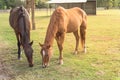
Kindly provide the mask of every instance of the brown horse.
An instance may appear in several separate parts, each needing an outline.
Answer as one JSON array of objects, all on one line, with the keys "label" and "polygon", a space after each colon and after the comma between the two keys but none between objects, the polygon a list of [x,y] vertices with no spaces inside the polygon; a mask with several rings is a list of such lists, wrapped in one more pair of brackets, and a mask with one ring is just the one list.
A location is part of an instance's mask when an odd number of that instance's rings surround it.
[{"label": "brown horse", "polygon": [[23,48],[26,56],[29,63],[29,67],[32,67],[33,65],[33,56],[32,58],[33,54],[33,51],[32,46],[33,42],[34,41],[30,42],[30,30],[31,24],[28,12],[27,11],[22,5],[21,7],[17,7],[12,9],[10,12],[9,21],[12,28],[13,28],[16,35],[17,40],[18,52],[18,59],[20,59],[21,58],[20,53],[21,55],[21,50],[20,46],[22,45]]},{"label": "brown horse", "polygon": [[[42,60],[42,65],[43,67],[47,67],[52,53],[52,49],[54,38],[56,39],[58,47],[60,52],[59,61],[60,64],[63,64],[63,57],[62,52],[63,48],[63,44],[66,32],[67,33],[73,32],[74,35],[76,39],[76,45],[75,52],[73,53],[77,54],[78,50],[79,40],[81,36],[81,44],[84,52],[86,52],[85,43],[86,28],[87,24],[87,16],[85,12],[81,9],[76,7],[74,8],[69,9],[65,9],[61,7],[58,7],[53,13],[51,17],[50,22],[48,26],[48,27],[45,40],[44,43],[45,44],[40,44],[41,48],[42,46],[41,50]],[[80,37],[79,35],[80,33]]]}]

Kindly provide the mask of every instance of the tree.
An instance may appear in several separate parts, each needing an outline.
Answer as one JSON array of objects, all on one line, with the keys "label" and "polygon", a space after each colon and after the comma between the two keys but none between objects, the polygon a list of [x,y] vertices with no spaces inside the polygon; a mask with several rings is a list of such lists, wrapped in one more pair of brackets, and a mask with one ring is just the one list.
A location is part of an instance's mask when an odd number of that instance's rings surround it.
[{"label": "tree", "polygon": [[0,0],[0,9],[4,9],[4,4],[5,6],[4,0]]},{"label": "tree", "polygon": [[37,8],[47,8],[48,5],[47,5],[46,1],[37,0],[35,4]]},{"label": "tree", "polygon": [[115,7],[115,0],[112,0],[113,7]]},{"label": "tree", "polygon": [[97,0],[97,7],[101,7],[110,8],[112,7],[113,8],[119,7],[119,4],[120,0]]},{"label": "tree", "polygon": [[35,18],[34,20],[35,15],[34,14],[35,2],[36,1],[32,0],[31,10],[32,14],[32,29],[35,30],[36,29],[35,26]]},{"label": "tree", "polygon": [[118,4],[119,10],[120,8],[120,1]]},{"label": "tree", "polygon": [[0,9],[9,9],[17,6],[24,5],[24,4],[25,3],[20,0],[0,0]]},{"label": "tree", "polygon": [[97,7],[103,7],[104,6],[103,3],[104,5],[104,0],[97,0]]},{"label": "tree", "polygon": [[[32,30],[34,30],[36,29],[35,26],[34,12],[35,5],[35,1],[33,0],[26,0],[26,7],[29,13],[31,12],[32,16],[31,18],[32,24]],[[30,9],[31,9],[31,10],[30,11]]]}]

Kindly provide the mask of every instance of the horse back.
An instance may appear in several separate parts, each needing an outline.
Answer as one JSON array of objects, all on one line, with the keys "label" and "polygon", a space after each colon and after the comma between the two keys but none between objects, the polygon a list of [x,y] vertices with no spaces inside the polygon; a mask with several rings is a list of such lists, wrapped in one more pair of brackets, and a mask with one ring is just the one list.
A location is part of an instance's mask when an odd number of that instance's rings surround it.
[{"label": "horse back", "polygon": [[[76,7],[69,9],[65,9],[62,7],[58,7],[53,14],[52,17],[55,17],[59,19],[55,20],[59,22],[58,24],[58,28],[59,32],[65,32],[63,31],[68,32],[75,32],[75,31],[79,29],[77,28],[85,24],[86,24],[86,20],[87,14],[81,9],[77,7]],[[53,20],[52,18],[51,22]]]},{"label": "horse back", "polygon": [[[19,13],[20,15],[19,11],[20,7],[16,7],[16,8],[11,9],[9,19],[10,26],[16,31],[14,32],[19,32],[23,30],[22,27],[23,29],[23,25],[20,25],[19,18]],[[25,14],[24,12],[25,16],[25,23],[27,26],[26,25],[27,30],[29,30],[31,26],[31,24],[28,12],[27,12],[25,8],[24,10]]]},{"label": "horse back", "polygon": [[75,31],[80,27],[85,24],[86,24],[87,19],[86,21],[87,15],[88,14],[84,13],[86,12],[81,9],[77,7],[73,8],[67,10],[68,16],[67,14],[69,21],[68,19],[67,32],[74,32]]},{"label": "horse back", "polygon": [[17,25],[18,14],[18,10],[19,8],[18,7],[16,8],[11,9],[9,19],[10,26],[14,29]]}]

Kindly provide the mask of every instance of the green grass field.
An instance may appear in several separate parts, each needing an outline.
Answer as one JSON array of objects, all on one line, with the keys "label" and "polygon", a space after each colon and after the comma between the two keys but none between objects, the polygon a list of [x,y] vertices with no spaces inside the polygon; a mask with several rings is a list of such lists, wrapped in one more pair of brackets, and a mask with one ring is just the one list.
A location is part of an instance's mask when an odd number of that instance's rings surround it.
[{"label": "green grass field", "polygon": [[34,42],[33,46],[34,52],[34,57],[33,55],[34,61],[34,66],[35,67],[31,68],[28,67],[28,63],[25,56],[23,52],[21,61],[17,60],[17,51],[16,38],[12,28],[9,26],[9,22],[8,20],[9,14],[7,13],[0,13],[0,59],[4,64],[3,69],[5,69],[4,73],[2,74],[6,74],[13,80],[120,80],[120,10],[100,10],[102,11],[97,11],[97,15],[95,16],[89,15],[88,18],[87,39],[87,54],[82,53],[78,52],[80,53],[78,55],[74,55],[72,54],[74,50],[75,46],[75,39],[72,33],[66,35],[64,43],[64,48],[63,52],[64,60],[64,64],[62,65],[58,65],[58,61],[59,53],[56,43],[56,41],[54,41],[53,50],[54,48],[54,53],[50,62],[50,66],[47,68],[43,69],[41,66],[41,60],[39,42],[43,43],[44,41],[46,31],[49,20],[50,17],[46,15],[46,12],[41,11],[37,11],[36,14],[35,18],[36,22],[36,30],[32,30],[31,33],[31,38]]}]

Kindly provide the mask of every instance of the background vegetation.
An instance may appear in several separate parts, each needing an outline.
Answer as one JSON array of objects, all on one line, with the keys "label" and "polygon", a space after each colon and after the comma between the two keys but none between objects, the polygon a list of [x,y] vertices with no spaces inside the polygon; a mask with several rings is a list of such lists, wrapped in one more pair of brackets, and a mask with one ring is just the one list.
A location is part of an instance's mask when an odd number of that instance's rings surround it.
[{"label": "background vegetation", "polygon": [[[97,7],[104,7],[105,9],[114,8],[120,8],[120,0],[97,0]],[[22,4],[25,5],[25,0],[0,0],[0,9],[8,9],[12,7],[18,6]],[[36,9],[37,8],[44,8],[48,7],[47,3],[45,3],[49,0],[35,0]]]},{"label": "background vegetation", "polygon": [[26,4],[22,1],[20,0],[0,0],[0,9],[9,9],[16,6],[22,5]]},{"label": "background vegetation", "polygon": [[113,8],[120,8],[120,0],[97,0],[97,7],[105,7],[106,9]]},{"label": "background vegetation", "polygon": [[[25,0],[0,0],[0,9],[7,9],[17,6],[21,5],[25,5]],[[47,6],[47,5],[46,1],[49,1],[47,0],[35,0],[36,9],[37,8],[46,8]]]},{"label": "background vegetation", "polygon": [[[97,15],[95,16],[88,16],[87,40],[87,52],[86,54],[79,52],[79,54],[75,55],[72,54],[74,50],[75,46],[75,39],[72,33],[66,35],[64,46],[63,54],[64,56],[64,64],[62,65],[58,65],[58,60],[59,52],[56,43],[56,41],[54,41],[54,47],[53,45],[54,53],[50,62],[50,66],[44,70],[41,66],[41,60],[39,42],[43,43],[44,42],[47,26],[49,22],[50,16],[46,15],[47,13],[44,11],[36,11],[35,14],[36,26],[36,30],[32,30],[31,33],[31,40],[34,40],[33,48],[34,50],[34,57],[33,55],[34,61],[34,66],[35,67],[31,68],[28,67],[28,63],[25,56],[24,57],[24,52],[23,52],[21,61],[17,60],[17,43],[13,29],[9,26],[9,20],[8,22],[9,13],[0,13],[0,61],[2,61],[2,65],[4,62],[3,70],[5,71],[3,72],[8,74],[9,79],[16,80],[120,80],[120,10],[100,10],[102,11],[97,11]],[[9,80],[7,79],[1,79],[4,80]]]}]

